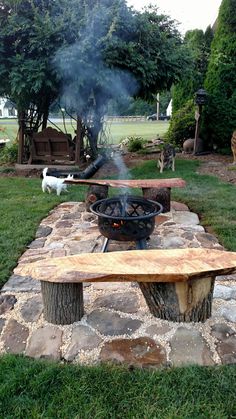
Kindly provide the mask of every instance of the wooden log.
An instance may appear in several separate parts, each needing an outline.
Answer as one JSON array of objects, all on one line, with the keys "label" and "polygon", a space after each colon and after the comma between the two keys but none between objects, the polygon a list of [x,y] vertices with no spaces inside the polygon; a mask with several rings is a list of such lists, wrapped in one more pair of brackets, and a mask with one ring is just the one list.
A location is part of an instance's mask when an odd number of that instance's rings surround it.
[{"label": "wooden log", "polygon": [[162,213],[165,213],[170,211],[171,193],[171,188],[142,188],[144,198],[152,200],[159,203],[163,206],[163,210]]},{"label": "wooden log", "polygon": [[90,205],[94,203],[96,201],[102,199],[106,199],[108,196],[108,186],[102,185],[90,185],[87,192],[85,200],[86,208],[87,211],[90,211]]},{"label": "wooden log", "polygon": [[194,279],[187,282],[177,283],[138,283],[151,313],[156,317],[165,320],[176,322],[204,322],[211,316],[213,293],[215,278],[209,277]]},{"label": "wooden log", "polygon": [[88,184],[86,185],[93,184],[102,185],[119,188],[162,188],[169,187],[167,188],[176,187],[185,187],[186,183],[183,179],[179,178],[171,178],[169,179],[154,179],[132,180],[110,180],[88,179],[73,179],[69,180],[65,179],[64,182],[70,184]]},{"label": "wooden log", "polygon": [[73,323],[77,321],[81,320],[84,313],[83,294],[83,284],[79,283],[61,283],[47,282],[41,281],[41,286],[42,296],[44,308],[44,316],[47,321],[53,324],[64,325]]}]

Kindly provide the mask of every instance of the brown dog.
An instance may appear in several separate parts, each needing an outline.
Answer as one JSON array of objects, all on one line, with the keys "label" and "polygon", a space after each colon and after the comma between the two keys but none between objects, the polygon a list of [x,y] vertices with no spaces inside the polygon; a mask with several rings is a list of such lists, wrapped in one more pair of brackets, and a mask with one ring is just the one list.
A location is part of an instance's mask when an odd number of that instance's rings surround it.
[{"label": "brown dog", "polygon": [[233,133],[231,140],[231,147],[233,155],[233,164],[236,164],[236,129]]},{"label": "brown dog", "polygon": [[165,167],[166,168],[172,168],[172,171],[175,171],[175,149],[172,145],[168,144],[164,145],[162,150],[161,150],[159,158],[157,162],[157,167],[160,168],[160,173],[162,173]]}]

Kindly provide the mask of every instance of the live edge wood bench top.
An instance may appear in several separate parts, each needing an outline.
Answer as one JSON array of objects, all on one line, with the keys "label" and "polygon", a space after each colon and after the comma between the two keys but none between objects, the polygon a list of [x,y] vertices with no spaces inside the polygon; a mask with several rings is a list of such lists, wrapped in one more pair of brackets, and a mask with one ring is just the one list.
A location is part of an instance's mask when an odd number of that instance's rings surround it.
[{"label": "live edge wood bench top", "polygon": [[236,252],[230,252],[210,249],[196,248],[186,248],[184,249],[170,249],[138,250],[101,253],[88,253],[64,257],[47,259],[24,265],[19,266],[15,271],[21,275],[29,275],[38,280],[57,283],[75,283],[103,281],[120,282],[128,281],[147,282],[185,282],[196,278],[216,276],[216,275],[231,274],[236,272]]},{"label": "live edge wood bench top", "polygon": [[88,179],[77,179],[65,180],[65,183],[72,184],[78,184],[97,185],[114,187],[121,188],[159,188],[185,187],[186,183],[183,179],[179,178],[171,178],[167,179],[154,179],[132,180],[110,180]]}]

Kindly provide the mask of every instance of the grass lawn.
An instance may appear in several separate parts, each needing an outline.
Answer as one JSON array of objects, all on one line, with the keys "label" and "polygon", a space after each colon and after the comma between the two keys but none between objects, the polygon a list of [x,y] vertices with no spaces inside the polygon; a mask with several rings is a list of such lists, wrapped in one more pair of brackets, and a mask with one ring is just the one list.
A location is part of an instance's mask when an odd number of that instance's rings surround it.
[{"label": "grass lawn", "polygon": [[[236,366],[174,368],[154,371],[136,370],[106,365],[91,367],[83,367],[38,361],[18,356],[5,355],[0,357],[0,417],[5,419],[10,418],[52,418],[105,419],[109,418],[152,419],[203,419],[207,418],[222,419],[235,418],[236,406],[235,390],[236,378]],[[19,257],[33,238],[40,220],[48,214],[49,210],[60,202],[82,200],[85,187],[71,186],[70,192],[59,197],[41,193],[41,179],[1,177],[0,188],[0,279],[2,284],[7,280]],[[175,173],[166,170],[161,176],[154,161],[146,161],[143,165],[132,170],[132,178],[183,177],[187,182],[187,188],[174,190],[172,197],[188,204],[192,210],[201,214],[201,224],[210,226],[221,242],[230,250],[236,251],[236,190],[235,186],[221,182],[216,177],[196,174],[198,163],[195,161],[177,160]]]},{"label": "grass lawn", "polygon": [[131,370],[124,367],[117,367],[106,365],[91,367],[83,367],[71,365],[60,365],[55,363],[28,359],[23,357],[6,355],[0,358],[0,416],[5,419],[48,418],[106,419],[110,418],[119,419],[220,419],[235,418],[236,405],[235,398],[236,370],[235,366],[175,368],[163,370],[148,371],[135,369]]},{"label": "grass lawn", "polygon": [[183,189],[177,188],[172,190],[172,199],[188,204],[191,210],[199,214],[202,225],[208,228],[209,231],[217,235],[220,242],[227,250],[236,251],[236,189],[235,185],[222,182],[214,176],[204,175],[200,175],[196,172],[200,163],[196,161],[186,160],[177,160],[175,172],[165,170],[161,175],[157,170],[155,161],[147,161],[142,165],[132,170],[132,177],[141,179],[150,178],[154,178],[181,177],[186,180],[187,186]]},{"label": "grass lawn", "polygon": [[[128,136],[140,136],[145,139],[149,139],[156,138],[158,135],[161,136],[167,131],[170,122],[164,121],[146,121],[142,122],[136,121],[138,122],[109,122],[105,131],[108,138],[110,144],[114,144],[118,143],[123,139]],[[4,132],[0,132],[0,138],[9,138],[12,140],[16,139],[18,128],[17,120],[12,120],[0,119],[0,128],[4,128]],[[71,123],[67,122],[66,127],[67,132],[72,134],[73,138],[75,134],[74,131],[76,127],[74,121],[72,126]],[[62,122],[57,122],[56,124],[58,128],[65,132],[64,127]],[[56,127],[49,123],[48,126]]]},{"label": "grass lawn", "polygon": [[13,177],[2,177],[0,184],[0,277],[0,287],[4,284],[9,276],[11,271],[16,264],[19,257],[24,251],[27,244],[33,240],[37,227],[41,220],[48,214],[49,210],[61,202],[66,201],[79,201],[83,200],[84,194],[84,187],[70,186],[68,194],[62,194],[59,198],[54,194],[43,194],[41,188],[41,179]]}]

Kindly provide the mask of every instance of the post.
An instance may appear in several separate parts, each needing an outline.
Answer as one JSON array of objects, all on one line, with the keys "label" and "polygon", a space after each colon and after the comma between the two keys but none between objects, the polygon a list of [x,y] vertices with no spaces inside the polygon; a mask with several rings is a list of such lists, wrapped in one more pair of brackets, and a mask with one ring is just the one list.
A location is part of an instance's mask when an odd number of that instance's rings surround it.
[{"label": "post", "polygon": [[202,109],[202,105],[198,105],[198,108],[195,113],[196,126],[195,130],[194,147],[193,154],[195,155],[197,154],[199,150],[198,151],[199,145],[199,136],[200,120]]},{"label": "post", "polygon": [[19,120],[18,118],[19,124],[18,141],[18,153],[17,162],[18,164],[22,164],[23,163],[23,159],[24,141],[24,112],[22,111],[20,112],[19,113]]},{"label": "post", "polygon": [[76,134],[76,138],[75,155],[75,162],[77,165],[80,161],[81,149],[82,148],[81,145],[82,145],[81,142],[83,141],[82,138],[82,125],[81,120],[78,114],[77,117],[77,121]]},{"label": "post", "polygon": [[159,120],[159,114],[160,100],[160,95],[158,92],[156,97],[157,103],[157,120]]}]

